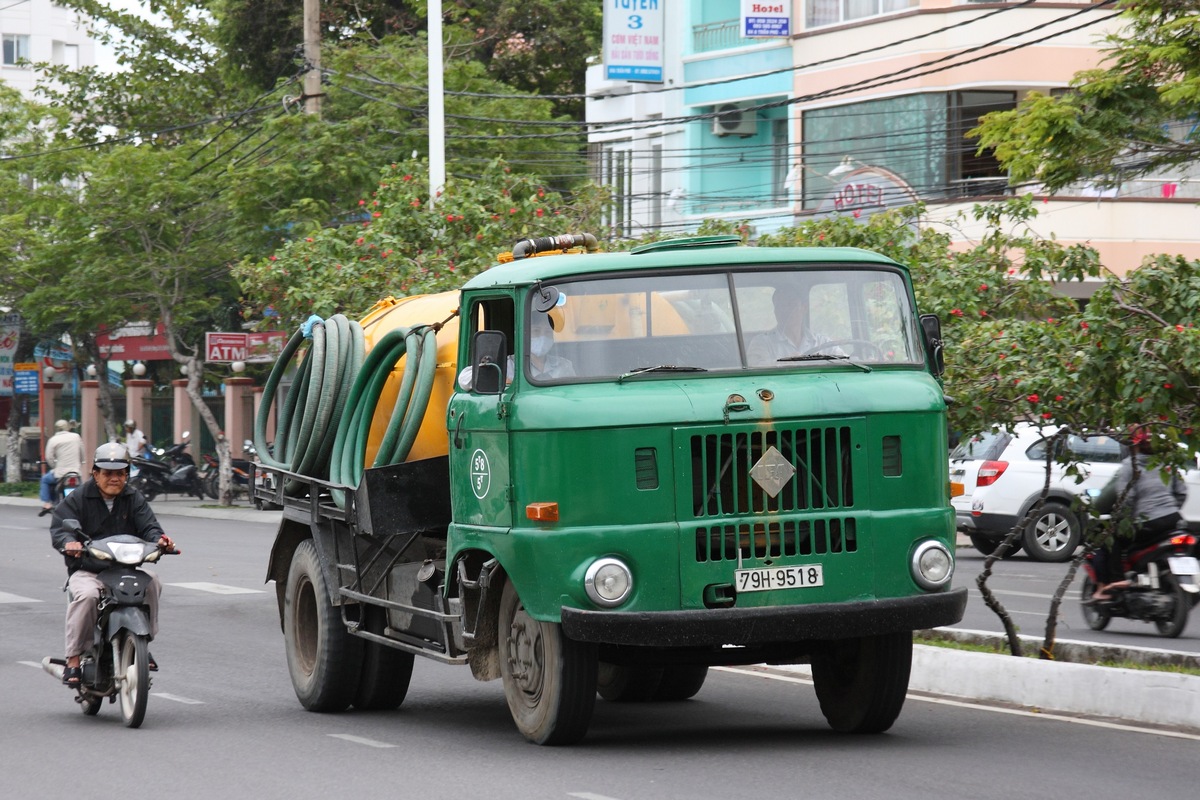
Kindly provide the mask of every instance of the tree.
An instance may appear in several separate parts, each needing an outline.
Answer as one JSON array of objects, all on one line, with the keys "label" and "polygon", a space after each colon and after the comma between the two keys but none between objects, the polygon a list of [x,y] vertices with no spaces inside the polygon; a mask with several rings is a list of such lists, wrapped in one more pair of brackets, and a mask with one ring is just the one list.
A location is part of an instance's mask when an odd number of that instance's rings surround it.
[{"label": "tree", "polygon": [[543,187],[536,176],[514,172],[501,161],[491,163],[477,180],[452,177],[437,200],[431,204],[426,163],[412,160],[384,168],[375,190],[358,201],[358,212],[337,226],[314,225],[296,230],[270,257],[244,259],[233,269],[246,301],[258,316],[268,307],[288,325],[298,324],[312,314],[327,318],[337,312],[357,317],[383,296],[432,293],[453,289],[493,263],[498,253],[510,249],[517,239],[533,236],[595,230],[606,195],[593,187],[568,198]]},{"label": "tree", "polygon": [[993,148],[1013,183],[1035,180],[1052,192],[1079,181],[1115,184],[1127,178],[1195,162],[1200,153],[1200,140],[1191,121],[1200,109],[1200,9],[1195,4],[1158,0],[1135,0],[1121,5],[1123,28],[1105,39],[1106,67],[1079,73],[1072,82],[1072,91],[1057,98],[1034,92],[1014,110],[986,115],[976,132],[982,149]]}]

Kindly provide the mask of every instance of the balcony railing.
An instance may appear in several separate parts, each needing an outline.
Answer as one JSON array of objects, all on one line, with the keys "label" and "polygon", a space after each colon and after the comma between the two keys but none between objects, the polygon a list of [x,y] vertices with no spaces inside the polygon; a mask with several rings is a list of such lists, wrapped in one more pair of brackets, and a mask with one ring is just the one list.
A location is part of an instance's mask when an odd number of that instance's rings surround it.
[{"label": "balcony railing", "polygon": [[708,52],[741,46],[745,43],[740,34],[739,26],[740,22],[739,18],[735,18],[693,26],[693,51],[698,53],[703,52]]}]

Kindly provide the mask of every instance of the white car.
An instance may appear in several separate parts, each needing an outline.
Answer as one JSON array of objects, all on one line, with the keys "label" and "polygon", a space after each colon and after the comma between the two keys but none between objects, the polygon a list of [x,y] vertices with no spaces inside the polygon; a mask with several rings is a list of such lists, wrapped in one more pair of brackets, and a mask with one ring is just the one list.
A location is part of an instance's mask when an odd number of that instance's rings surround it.
[{"label": "white car", "polygon": [[[961,495],[952,498],[957,526],[980,552],[989,555],[1038,501],[1046,484],[1046,448],[1057,428],[1020,423],[1009,429],[998,428],[964,439],[950,455],[950,480],[961,487]],[[1037,561],[1068,561],[1082,540],[1082,525],[1075,509],[1075,499],[1089,490],[1101,490],[1117,471],[1126,451],[1116,439],[1101,435],[1084,437],[1072,434],[1060,443],[1078,460],[1077,475],[1069,475],[1064,466],[1052,458],[1050,464],[1050,483],[1045,503],[1026,525],[1018,545]],[[1200,522],[1200,470],[1187,470],[1188,497],[1181,514],[1191,525]]]}]

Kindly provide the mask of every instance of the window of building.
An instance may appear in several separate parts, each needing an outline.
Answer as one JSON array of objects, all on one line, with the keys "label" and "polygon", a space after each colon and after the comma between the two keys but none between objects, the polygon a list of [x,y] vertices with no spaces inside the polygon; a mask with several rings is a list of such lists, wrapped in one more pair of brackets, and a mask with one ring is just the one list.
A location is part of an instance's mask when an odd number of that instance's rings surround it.
[{"label": "window of building", "polygon": [[810,28],[841,23],[901,11],[918,6],[920,0],[809,0],[806,4],[806,27]]},{"label": "window of building", "polygon": [[29,36],[22,34],[3,34],[3,64],[7,66],[16,66],[20,60],[29,60]]},{"label": "window of building", "polygon": [[805,170],[804,183],[804,208],[815,208],[841,182],[841,175],[828,175],[842,163],[883,168],[901,177],[921,198],[957,197],[1004,192],[1007,179],[992,153],[975,154],[979,142],[966,136],[984,114],[1015,107],[1016,93],[1001,91],[965,91],[961,92],[915,94],[804,112],[803,117]]}]

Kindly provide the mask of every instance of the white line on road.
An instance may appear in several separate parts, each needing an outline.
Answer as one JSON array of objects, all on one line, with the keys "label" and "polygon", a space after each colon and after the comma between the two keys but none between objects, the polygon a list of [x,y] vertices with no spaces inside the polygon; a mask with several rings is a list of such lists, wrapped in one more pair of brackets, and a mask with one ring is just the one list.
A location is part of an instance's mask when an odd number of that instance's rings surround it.
[{"label": "white line on road", "polygon": [[197,700],[168,693],[156,692],[152,692],[151,694],[162,699],[190,705],[201,704],[205,704],[204,701]]},{"label": "white line on road", "polygon": [[580,792],[576,793],[568,793],[569,797],[579,798],[579,800],[615,800],[615,798],[588,792]]},{"label": "white line on road", "polygon": [[0,603],[7,603],[11,604],[20,603],[38,603],[43,602],[40,600],[21,596],[14,594],[4,592],[0,592]]},{"label": "white line on road", "polygon": [[244,588],[208,582],[181,582],[179,583],[168,583],[169,586],[177,587],[218,594],[229,595],[240,594],[263,593],[264,590]]},{"label": "white line on road", "polygon": [[376,748],[393,748],[397,745],[348,734],[329,734],[330,737],[337,738],[350,742]]}]

